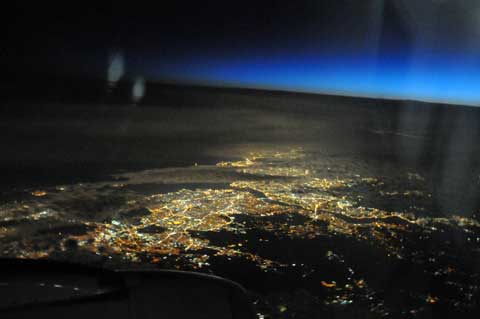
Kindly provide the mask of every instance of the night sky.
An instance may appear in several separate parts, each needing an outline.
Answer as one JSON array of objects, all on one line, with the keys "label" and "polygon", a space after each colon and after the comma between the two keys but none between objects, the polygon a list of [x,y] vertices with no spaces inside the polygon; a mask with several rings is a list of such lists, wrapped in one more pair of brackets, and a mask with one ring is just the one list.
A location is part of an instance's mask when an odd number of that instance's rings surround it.
[{"label": "night sky", "polygon": [[116,54],[124,58],[125,78],[143,77],[148,80],[179,83],[259,88],[436,101],[480,105],[480,1],[442,0],[382,1],[378,0],[326,1],[305,1],[158,1],[155,6],[148,7],[132,0],[127,4],[113,3],[97,8],[84,3],[77,5],[66,3],[60,7],[42,4],[14,4],[6,10],[7,32],[1,51],[1,63],[9,77],[27,77],[31,75],[88,76],[107,79],[108,62]]}]

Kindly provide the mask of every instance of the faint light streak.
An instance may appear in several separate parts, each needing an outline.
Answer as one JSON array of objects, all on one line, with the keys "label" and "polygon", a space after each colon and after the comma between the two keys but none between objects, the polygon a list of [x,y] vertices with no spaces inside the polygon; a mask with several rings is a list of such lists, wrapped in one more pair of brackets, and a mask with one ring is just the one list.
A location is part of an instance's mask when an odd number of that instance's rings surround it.
[{"label": "faint light streak", "polygon": [[133,87],[132,90],[132,101],[135,105],[141,101],[145,94],[146,89],[145,80],[143,77],[136,77],[134,81]]},{"label": "faint light streak", "polygon": [[116,87],[117,83],[123,76],[125,71],[125,67],[124,56],[122,52],[114,52],[110,55],[109,60],[107,72],[107,78],[109,89],[114,89],[112,88]]}]

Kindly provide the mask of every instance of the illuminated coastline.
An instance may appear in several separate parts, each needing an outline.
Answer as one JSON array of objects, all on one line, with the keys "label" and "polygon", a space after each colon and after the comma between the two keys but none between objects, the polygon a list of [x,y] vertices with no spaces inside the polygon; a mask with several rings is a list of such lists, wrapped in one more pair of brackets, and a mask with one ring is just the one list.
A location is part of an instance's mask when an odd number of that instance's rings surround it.
[{"label": "illuminated coastline", "polygon": [[[215,189],[203,187],[143,195],[130,189],[129,182],[139,183],[153,174],[159,184],[164,180],[162,169],[123,175],[122,183],[100,183],[65,185],[50,189],[32,190],[29,199],[5,204],[1,208],[1,248],[5,256],[24,258],[58,258],[63,253],[89,252],[106,258],[119,257],[129,265],[133,263],[165,266],[166,262],[178,269],[208,269],[215,257],[249,261],[263,271],[269,272],[298,267],[295,260],[286,262],[284,258],[265,257],[251,250],[252,246],[271,239],[264,238],[259,234],[269,234],[270,238],[288,238],[295,240],[339,239],[344,238],[369,245],[389,258],[422,264],[434,260],[431,272],[449,276],[458,271],[456,266],[435,261],[442,259],[448,249],[448,243],[440,243],[427,255],[420,249],[416,249],[419,241],[430,241],[446,232],[461,232],[473,246],[478,245],[480,225],[475,219],[453,215],[441,217],[429,216],[427,209],[430,196],[426,190],[424,177],[410,171],[405,177],[409,189],[390,190],[386,182],[377,177],[355,175],[327,178],[322,175],[321,165],[300,147],[284,151],[270,150],[251,152],[242,160],[219,163],[210,167],[198,166],[182,169],[203,172],[199,178],[211,179],[211,174],[229,182],[222,188]],[[362,296],[367,299],[376,294],[369,285],[369,278],[362,277],[333,246],[323,255],[326,260],[340,264],[349,272],[342,278],[325,276],[318,284],[333,292],[325,301],[326,305],[348,305]],[[406,211],[391,211],[371,205],[377,200],[414,202]],[[212,242],[208,234],[230,233],[238,241]],[[451,279],[452,284],[468,295],[479,290],[476,284],[466,285]],[[376,296],[372,299],[371,312],[388,312]],[[426,304],[438,302],[439,297],[432,295],[418,295]],[[255,244],[242,236],[249,232],[258,233]],[[316,267],[302,264],[304,275],[308,276]],[[44,230],[25,231],[31,223]],[[463,307],[470,307],[465,298],[461,298]],[[460,302],[453,298],[447,302]]]}]

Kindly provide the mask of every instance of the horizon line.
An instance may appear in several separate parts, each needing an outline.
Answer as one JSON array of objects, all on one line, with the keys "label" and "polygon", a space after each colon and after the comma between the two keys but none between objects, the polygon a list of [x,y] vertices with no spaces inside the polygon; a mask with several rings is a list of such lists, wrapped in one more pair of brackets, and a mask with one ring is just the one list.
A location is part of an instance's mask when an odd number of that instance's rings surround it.
[{"label": "horizon line", "polygon": [[189,81],[172,79],[166,80],[157,80],[151,79],[146,81],[148,82],[168,85],[189,86],[194,86],[208,88],[216,88],[239,89],[285,93],[295,93],[315,95],[326,95],[342,97],[360,98],[386,100],[423,103],[438,104],[453,106],[480,107],[480,102],[471,102],[460,100],[454,100],[429,98],[422,98],[408,97],[400,95],[380,95],[356,93],[347,90],[343,91],[339,90],[310,90],[281,88],[277,88],[270,86],[258,86],[240,85],[229,83],[221,83],[205,81]]}]

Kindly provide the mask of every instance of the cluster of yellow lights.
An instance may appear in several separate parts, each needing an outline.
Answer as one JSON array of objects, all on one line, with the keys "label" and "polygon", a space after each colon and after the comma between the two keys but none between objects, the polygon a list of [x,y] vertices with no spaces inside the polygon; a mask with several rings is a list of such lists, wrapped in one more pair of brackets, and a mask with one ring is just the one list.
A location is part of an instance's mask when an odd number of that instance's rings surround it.
[{"label": "cluster of yellow lights", "polygon": [[[123,254],[136,261],[139,254],[150,256],[152,261],[158,260],[158,255],[180,255],[189,254],[197,259],[194,252],[210,249],[217,255],[242,257],[259,262],[261,267],[268,267],[276,263],[254,255],[242,248],[213,245],[206,239],[193,235],[199,232],[214,232],[218,231],[241,232],[244,225],[235,222],[235,216],[240,214],[261,217],[278,215],[299,214],[307,217],[307,221],[300,225],[281,224],[265,221],[257,226],[281,236],[312,238],[329,233],[355,237],[360,240],[372,240],[388,249],[391,254],[401,257],[402,247],[397,244],[398,232],[408,230],[409,225],[414,224],[421,226],[434,223],[446,223],[479,227],[477,222],[468,218],[456,216],[449,218],[416,218],[412,213],[390,212],[375,208],[363,207],[354,199],[339,194],[334,190],[345,190],[361,184],[379,188],[384,184],[376,178],[355,177],[346,179],[334,178],[320,178],[304,161],[305,155],[301,149],[293,149],[286,152],[258,152],[249,154],[244,160],[217,163],[217,170],[233,170],[246,174],[241,176],[257,175],[264,178],[231,180],[230,188],[217,190],[211,189],[182,190],[148,196],[136,196],[124,204],[132,209],[147,208],[150,213],[135,223],[125,220],[113,220],[109,222],[83,221],[94,229],[85,235],[69,237],[78,241],[79,245],[88,250],[105,254]],[[7,211],[15,211],[17,215],[34,221],[51,215],[51,211],[31,211],[44,207],[40,204],[23,204],[8,208],[5,206],[2,212],[5,220],[15,218],[8,215]],[[380,195],[426,196],[422,191],[388,192],[378,189]],[[31,193],[36,197],[46,197],[47,191],[35,191]],[[12,234],[12,228],[2,227],[2,235]],[[408,179],[423,180],[418,174],[410,174]],[[147,227],[158,227],[154,232],[146,232]],[[29,256],[28,250],[22,249],[21,256]],[[31,251],[32,256],[46,255],[36,251]],[[114,184],[114,188],[121,190],[125,185]],[[284,179],[270,179],[280,176]]]},{"label": "cluster of yellow lights", "polygon": [[[152,263],[161,263],[164,257],[179,258],[193,268],[200,268],[207,264],[212,256],[244,259],[253,262],[266,271],[286,265],[250,252],[246,242],[230,243],[213,243],[201,234],[222,231],[237,234],[245,233],[249,227],[281,237],[311,239],[321,236],[346,236],[362,241],[374,242],[391,255],[400,258],[404,258],[404,248],[400,239],[413,228],[432,229],[441,224],[453,226],[480,229],[480,224],[473,219],[454,215],[440,218],[418,216],[414,213],[389,211],[363,204],[361,195],[355,192],[356,186],[366,186],[375,190],[380,197],[426,198],[430,196],[424,189],[402,190],[385,190],[383,181],[373,177],[352,176],[327,178],[320,174],[317,167],[310,165],[302,149],[295,149],[285,152],[261,152],[251,153],[243,160],[219,163],[211,168],[216,174],[236,172],[230,175],[229,186],[223,189],[181,189],[176,191],[145,196],[137,193],[128,193],[121,205],[123,210],[143,210],[148,212],[134,218],[121,218],[115,215],[107,222],[86,219],[73,221],[88,226],[88,231],[79,235],[67,234],[60,239],[62,249],[68,249],[66,242],[74,240],[81,249],[105,256],[119,255],[135,262],[148,260]],[[50,198],[74,198],[80,194],[86,199],[93,198],[100,187],[91,183],[91,190],[89,185],[74,185],[55,189],[60,195],[51,194],[46,191],[33,191],[31,200],[0,205],[0,246],[4,253],[25,258],[46,258],[56,249],[51,246],[41,249],[32,247],[36,237],[29,243],[27,234],[22,243],[8,243],[7,239],[15,235],[16,227],[23,222],[50,220],[71,222],[68,210],[70,206],[62,207],[62,201],[56,201],[54,205],[49,205]],[[350,301],[348,289],[368,289],[365,280],[358,278],[343,287],[329,279],[318,283],[327,289],[347,291],[331,302],[345,303]],[[304,219],[301,223],[279,222],[278,216],[299,216]],[[241,215],[254,219],[253,225],[246,225],[236,218]],[[410,172],[408,179],[415,182],[423,182],[423,176]],[[124,184],[108,184],[117,192],[123,192],[129,181]],[[437,297],[428,295],[426,302],[432,304],[438,301]]]},{"label": "cluster of yellow lights", "polygon": [[[80,245],[94,252],[102,251],[112,254],[127,254],[132,260],[136,260],[138,254],[149,254],[155,262],[157,255],[182,255],[205,249],[214,250],[218,256],[242,257],[257,262],[263,267],[267,267],[275,263],[267,259],[227,246],[215,246],[210,244],[208,240],[192,236],[192,232],[213,232],[221,230],[236,231],[232,226],[235,214],[243,214],[263,216],[292,212],[288,208],[284,208],[278,205],[269,205],[248,192],[240,192],[232,189],[214,190],[184,190],[178,192],[149,196],[135,201],[134,205],[148,208],[150,214],[141,218],[139,222],[134,224],[114,220],[110,223],[97,223],[94,232],[86,235],[76,237]],[[149,227],[156,227],[161,230],[157,232],[144,232]],[[195,268],[205,263],[204,258],[196,265],[191,265]],[[89,239],[94,238],[93,242]]]}]

